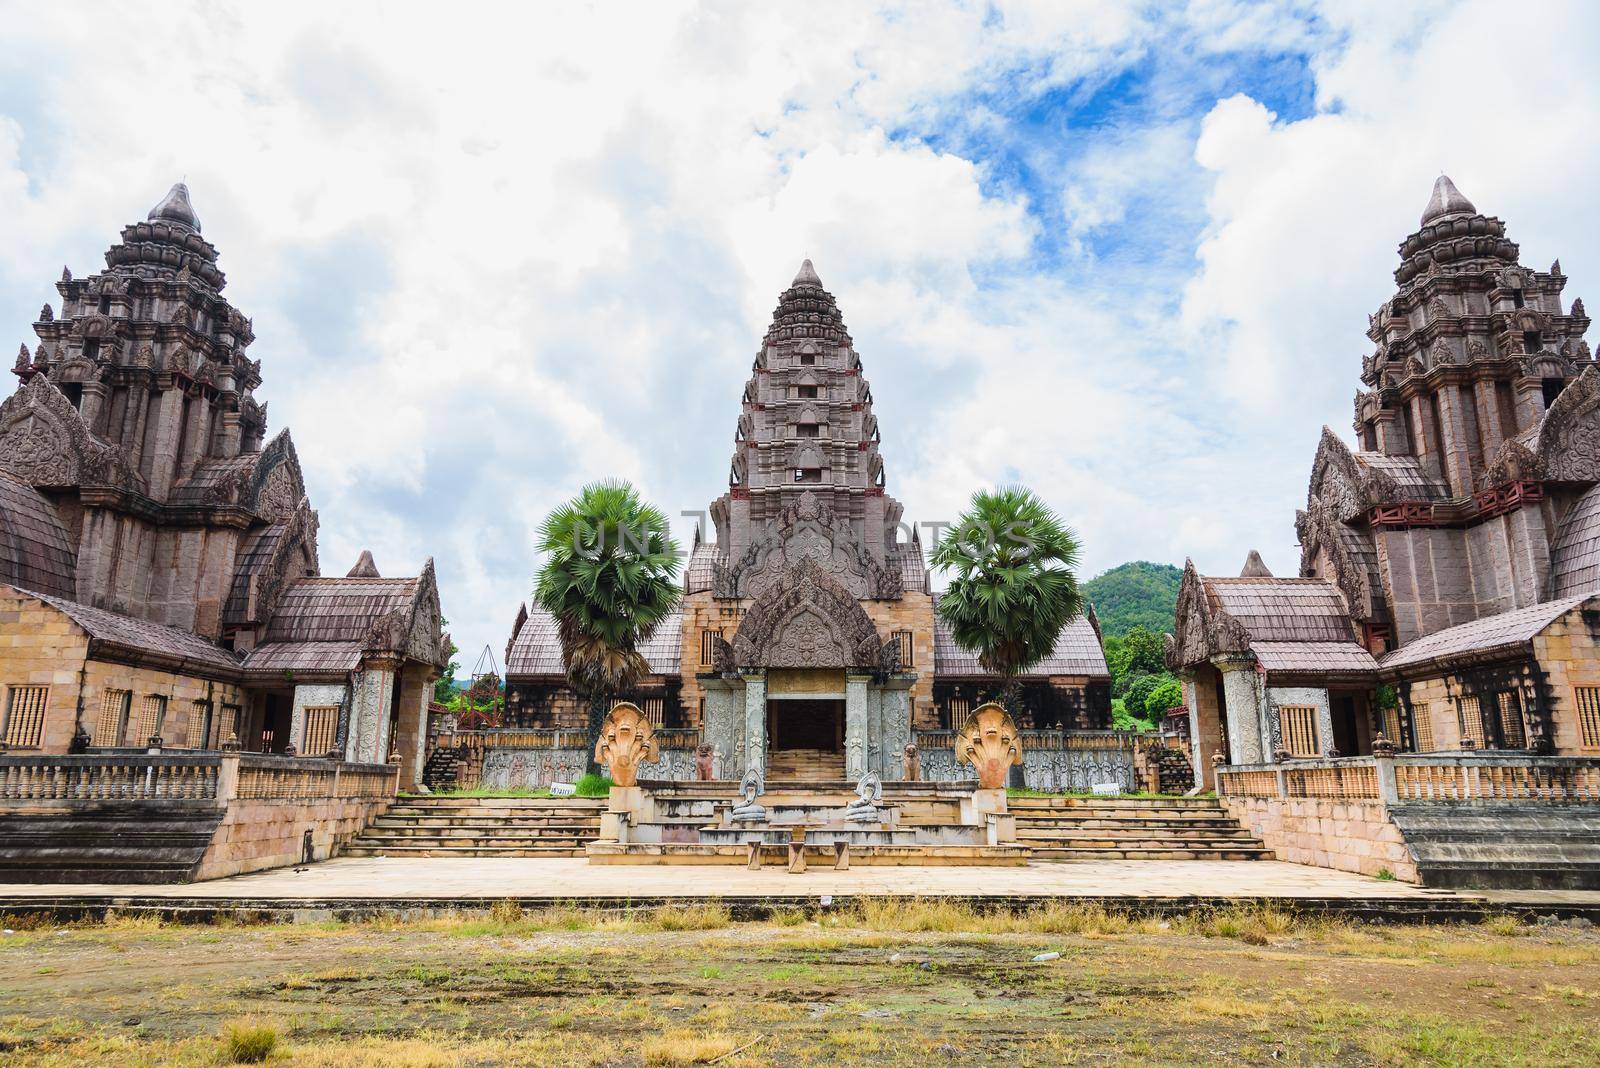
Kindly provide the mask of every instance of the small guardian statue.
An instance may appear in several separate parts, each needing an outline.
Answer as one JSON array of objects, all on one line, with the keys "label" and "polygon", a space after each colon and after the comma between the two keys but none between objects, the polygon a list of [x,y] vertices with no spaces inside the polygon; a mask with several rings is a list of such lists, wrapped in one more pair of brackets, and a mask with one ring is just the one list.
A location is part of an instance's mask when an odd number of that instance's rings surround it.
[{"label": "small guardian statue", "polygon": [[922,773],[919,750],[915,743],[910,743],[905,746],[903,753],[903,770],[904,780],[910,782],[921,781]]},{"label": "small guardian statue", "polygon": [[756,803],[756,799],[760,796],[764,789],[763,777],[759,768],[753,767],[745,772],[741,782],[741,801],[733,806],[730,818],[736,822],[764,822],[768,816],[764,807]]},{"label": "small guardian statue", "polygon": [[848,805],[845,812],[845,821],[853,823],[876,823],[882,819],[878,804],[882,796],[882,782],[878,773],[869,771],[859,779],[856,789],[857,798]]},{"label": "small guardian statue", "polygon": [[695,770],[697,781],[711,781],[714,777],[714,768],[715,756],[713,748],[708,744],[702,743],[695,750]]}]

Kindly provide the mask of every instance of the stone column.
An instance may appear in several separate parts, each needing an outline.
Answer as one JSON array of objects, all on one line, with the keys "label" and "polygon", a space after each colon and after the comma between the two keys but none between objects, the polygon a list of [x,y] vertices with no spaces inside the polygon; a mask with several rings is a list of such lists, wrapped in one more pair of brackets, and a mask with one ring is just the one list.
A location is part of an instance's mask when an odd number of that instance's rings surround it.
[{"label": "stone column", "polygon": [[181,446],[180,435],[182,431],[184,394],[179,388],[168,388],[161,394],[158,421],[153,442],[148,443],[146,451],[153,458],[148,471],[148,494],[157,500],[165,500],[175,479]]},{"label": "stone column", "polygon": [[912,705],[910,690],[899,687],[885,687],[881,693],[882,753],[877,771],[886,780],[895,780],[903,777],[903,752],[912,739],[911,723]]},{"label": "stone column", "polygon": [[1234,764],[1259,764],[1268,762],[1269,754],[1264,753],[1262,743],[1262,708],[1258,697],[1253,658],[1220,658],[1214,662],[1223,675],[1230,760]]},{"label": "stone column", "polygon": [[352,762],[383,763],[388,755],[388,722],[393,681],[394,665],[388,661],[368,661],[356,675],[353,686],[346,750],[346,758]]},{"label": "stone column", "polygon": [[867,750],[869,739],[869,726],[868,687],[872,675],[865,673],[846,672],[845,722],[845,747],[846,777],[852,780],[859,778],[867,772]]},{"label": "stone column", "polygon": [[400,789],[413,790],[419,783],[422,775],[427,727],[427,711],[432,689],[429,666],[410,663],[402,672],[399,699],[399,715],[397,729],[397,751],[401,758]]},{"label": "stone column", "polygon": [[1518,427],[1526,429],[1535,426],[1542,418],[1545,410],[1542,379],[1533,377],[1518,380],[1515,386],[1515,413]]},{"label": "stone column", "polygon": [[1386,455],[1403,455],[1407,453],[1411,444],[1405,440],[1404,426],[1397,409],[1386,408],[1377,412],[1374,419],[1378,451]]},{"label": "stone column", "polygon": [[1490,379],[1480,379],[1473,384],[1476,415],[1482,441],[1483,464],[1487,467],[1493,460],[1494,455],[1506,436],[1505,431],[1501,424],[1499,405],[1494,381]]},{"label": "stone column", "polygon": [[1407,401],[1412,415],[1411,426],[1417,440],[1412,442],[1413,451],[1419,457],[1427,474],[1441,481],[1447,478],[1443,457],[1439,455],[1436,439],[1432,431],[1433,427],[1432,407],[1426,394],[1418,394]]},{"label": "stone column", "polygon": [[1437,396],[1440,418],[1440,431],[1446,453],[1442,459],[1447,479],[1456,495],[1470,494],[1475,486],[1471,455],[1471,446],[1466,431],[1463,390],[1456,384],[1446,384],[1439,389]]},{"label": "stone column", "polygon": [[767,684],[765,668],[742,671],[745,686],[744,701],[744,765],[740,772],[741,776],[753,768],[759,772],[764,782],[766,771],[766,741]]}]

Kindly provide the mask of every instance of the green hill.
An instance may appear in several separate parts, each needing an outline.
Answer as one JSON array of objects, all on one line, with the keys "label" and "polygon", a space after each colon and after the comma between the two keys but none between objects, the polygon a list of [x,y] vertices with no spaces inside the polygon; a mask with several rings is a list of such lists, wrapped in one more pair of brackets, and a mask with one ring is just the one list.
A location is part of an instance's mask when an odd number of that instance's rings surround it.
[{"label": "green hill", "polygon": [[1106,637],[1121,636],[1133,627],[1142,625],[1158,635],[1172,630],[1182,570],[1174,565],[1135,561],[1113,568],[1085,583],[1083,587],[1086,597],[1093,604]]}]

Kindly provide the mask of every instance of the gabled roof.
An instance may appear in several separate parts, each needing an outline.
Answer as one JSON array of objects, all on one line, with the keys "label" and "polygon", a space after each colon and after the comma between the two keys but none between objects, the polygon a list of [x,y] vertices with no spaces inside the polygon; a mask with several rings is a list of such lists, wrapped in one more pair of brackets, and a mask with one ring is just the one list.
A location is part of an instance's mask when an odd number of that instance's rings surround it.
[{"label": "gabled roof", "polygon": [[153,664],[227,682],[239,678],[241,663],[235,654],[192,633],[179,628],[139,619],[31,590],[19,589],[20,593],[31,596],[63,613],[91,638],[91,656],[111,654],[111,658]]},{"label": "gabled roof", "polygon": [[[536,604],[530,608],[508,651],[506,670],[507,676],[565,676],[557,620],[547,611]],[[665,618],[639,650],[655,675],[674,676],[680,674],[682,613],[680,608]]]},{"label": "gabled roof", "polygon": [[[1080,675],[1094,677],[1110,677],[1098,633],[1087,616],[1079,616],[1064,627],[1051,654],[1024,674],[1022,678],[1036,678],[1057,675]],[[956,641],[947,625],[936,614],[934,640],[935,659],[934,672],[936,676],[955,677],[992,677],[992,673],[982,667],[976,654],[962,648]]]},{"label": "gabled roof", "polygon": [[274,642],[365,642],[374,624],[389,613],[405,609],[410,603],[418,581],[414,578],[377,579],[320,577],[299,579],[287,588],[268,627],[267,640]]},{"label": "gabled roof", "polygon": [[1209,578],[1203,579],[1210,605],[1225,612],[1243,626],[1254,643],[1265,642],[1354,642],[1354,636],[1342,599],[1333,583],[1320,579],[1263,577]]},{"label": "gabled roof", "polygon": [[1574,609],[1587,604],[1600,604],[1600,595],[1586,594],[1543,603],[1457,625],[1418,639],[1381,657],[1379,663],[1382,669],[1389,671],[1423,664],[1482,659],[1514,654],[1555,621]]},{"label": "gabled roof", "polygon": [[0,581],[59,597],[72,598],[76,591],[76,558],[70,539],[51,503],[31,486],[5,473],[0,473]]}]

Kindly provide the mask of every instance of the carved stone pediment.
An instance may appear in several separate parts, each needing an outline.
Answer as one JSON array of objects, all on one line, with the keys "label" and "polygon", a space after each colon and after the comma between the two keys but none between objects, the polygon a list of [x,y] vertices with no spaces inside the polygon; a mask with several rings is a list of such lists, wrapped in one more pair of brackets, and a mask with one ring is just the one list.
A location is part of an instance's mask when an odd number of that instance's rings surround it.
[{"label": "carved stone pediment", "polygon": [[270,521],[278,521],[289,514],[305,495],[304,480],[295,450],[288,431],[284,429],[262,451],[260,460],[251,475],[249,484],[240,496],[239,503]]},{"label": "carved stone pediment", "polygon": [[720,597],[759,597],[803,560],[808,560],[847,589],[857,599],[897,599],[904,593],[900,571],[883,566],[868,552],[862,535],[847,518],[838,516],[814,494],[807,491],[769,524],[742,557],[714,574],[714,594]]},{"label": "carved stone pediment", "polygon": [[733,658],[737,667],[852,667],[878,669],[884,644],[856,596],[810,558],[801,558],[779,581],[769,585],[745,614],[732,642]]},{"label": "carved stone pediment", "polygon": [[44,375],[36,375],[0,406],[0,467],[35,486],[105,486],[130,489],[140,484],[121,448],[93,437],[70,402]]},{"label": "carved stone pediment", "polygon": [[1319,499],[1311,498],[1306,511],[1297,512],[1296,527],[1302,550],[1301,574],[1306,574],[1320,556],[1329,561],[1331,574],[1319,569],[1318,576],[1332,580],[1344,598],[1351,615],[1361,622],[1380,618],[1385,610],[1385,597],[1376,566],[1377,555],[1368,533],[1341,523]]},{"label": "carved stone pediment", "polygon": [[1202,579],[1190,559],[1186,561],[1180,587],[1175,617],[1175,629],[1170,642],[1166,644],[1166,659],[1168,667],[1175,672],[1190,668],[1220,654],[1241,653],[1249,650],[1251,640],[1243,625],[1219,608],[1212,608]]},{"label": "carved stone pediment", "polygon": [[1546,412],[1530,439],[1510,439],[1501,446],[1482,481],[1484,485],[1497,485],[1516,480],[1538,480],[1584,482],[1600,481],[1600,367],[1590,365],[1565,387]]}]

